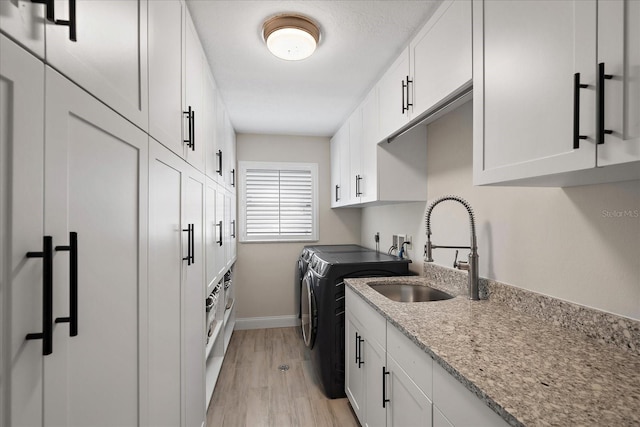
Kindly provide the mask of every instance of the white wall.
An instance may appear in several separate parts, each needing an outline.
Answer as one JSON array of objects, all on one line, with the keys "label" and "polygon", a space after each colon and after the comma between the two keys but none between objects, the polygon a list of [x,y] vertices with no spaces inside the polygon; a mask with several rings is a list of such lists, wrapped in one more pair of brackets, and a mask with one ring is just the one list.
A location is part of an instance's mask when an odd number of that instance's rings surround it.
[{"label": "white wall", "polygon": [[[387,250],[391,242],[391,233],[413,233],[414,247],[410,254],[414,260],[413,270],[420,271],[425,237],[424,213],[428,204],[437,197],[448,194],[459,195],[471,203],[476,215],[480,262],[480,275],[523,288],[640,320],[640,217],[640,181],[565,188],[472,187],[472,104],[468,103],[427,126],[427,140],[428,202],[367,208],[362,211],[362,244],[373,248],[373,236],[377,230],[381,233],[381,248]],[[468,245],[469,241],[469,222],[465,209],[455,202],[442,202],[432,213],[432,241],[436,244]],[[435,263],[451,267],[454,256],[452,250],[436,249],[434,253]],[[623,211],[631,212],[630,216],[619,216]],[[466,260],[467,251],[460,255]]]},{"label": "white wall", "polygon": [[[238,243],[238,255],[235,269],[234,286],[236,286],[237,316],[241,318],[248,318],[278,316],[298,316],[298,294],[294,287],[296,261],[304,245],[313,243],[306,243]],[[319,137],[238,134],[237,137],[237,160],[242,161],[313,162],[318,163],[319,201],[319,221],[320,239],[317,244],[359,243],[360,239],[361,221],[361,209],[348,209],[330,210],[330,139]]]}]

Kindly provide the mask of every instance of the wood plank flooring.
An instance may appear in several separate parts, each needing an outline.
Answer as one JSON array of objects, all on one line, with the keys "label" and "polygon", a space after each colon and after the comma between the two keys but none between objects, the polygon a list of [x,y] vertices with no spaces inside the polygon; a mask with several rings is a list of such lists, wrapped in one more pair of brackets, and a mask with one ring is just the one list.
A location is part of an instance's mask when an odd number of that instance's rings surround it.
[{"label": "wood plank flooring", "polygon": [[[326,427],[330,426],[351,427],[359,427],[359,423],[352,411],[347,399],[327,399],[323,393],[298,328],[277,328],[273,329],[234,331],[207,414],[207,427],[257,427],[261,426],[282,427]],[[277,367],[283,364],[289,365],[289,370],[282,372]]]}]

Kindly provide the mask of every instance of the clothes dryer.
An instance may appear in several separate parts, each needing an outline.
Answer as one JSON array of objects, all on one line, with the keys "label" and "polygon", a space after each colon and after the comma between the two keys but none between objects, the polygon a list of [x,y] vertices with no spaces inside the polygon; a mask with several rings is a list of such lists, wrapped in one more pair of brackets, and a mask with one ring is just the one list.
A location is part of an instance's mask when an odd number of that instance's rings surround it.
[{"label": "clothes dryer", "polygon": [[307,272],[304,277],[301,301],[302,305],[302,326],[305,343],[310,349],[312,363],[317,373],[325,393],[330,398],[344,397],[345,353],[345,316],[344,279],[360,277],[383,277],[409,275],[409,260],[373,251],[334,253],[324,253],[320,252],[313,254]]}]

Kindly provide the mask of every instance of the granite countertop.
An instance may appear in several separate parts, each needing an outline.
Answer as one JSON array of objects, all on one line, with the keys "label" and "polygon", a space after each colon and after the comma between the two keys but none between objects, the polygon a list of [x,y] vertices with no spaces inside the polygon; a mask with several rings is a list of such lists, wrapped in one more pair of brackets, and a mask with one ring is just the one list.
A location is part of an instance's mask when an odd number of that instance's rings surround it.
[{"label": "granite countertop", "polygon": [[581,333],[538,319],[532,315],[514,310],[503,303],[489,300],[470,301],[464,294],[445,301],[414,303],[403,303],[391,301],[368,286],[367,282],[413,282],[452,292],[422,276],[372,279],[347,279],[346,284],[445,369],[513,426],[574,426],[581,425],[614,426],[640,426],[640,357],[600,342]]}]

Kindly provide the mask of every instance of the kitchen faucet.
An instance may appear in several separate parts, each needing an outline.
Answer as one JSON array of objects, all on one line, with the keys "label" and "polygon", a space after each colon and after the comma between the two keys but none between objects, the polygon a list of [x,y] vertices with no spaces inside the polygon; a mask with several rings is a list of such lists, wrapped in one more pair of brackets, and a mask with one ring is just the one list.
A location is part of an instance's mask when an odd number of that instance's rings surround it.
[{"label": "kitchen faucet", "polygon": [[[427,241],[425,245],[425,262],[433,262],[432,254],[432,250],[438,248],[461,249],[470,249],[470,253],[468,257],[468,262],[457,261],[457,250],[456,253],[456,260],[454,260],[454,268],[468,271],[468,283],[469,299],[474,300],[479,300],[479,292],[478,257],[474,213],[469,203],[460,197],[451,195],[447,195],[439,198],[432,202],[427,209],[425,220],[426,224],[426,229]],[[431,226],[430,224],[431,214],[436,205],[448,200],[452,200],[461,203],[466,209],[470,218],[470,246],[453,246],[435,245],[431,243]]]}]

